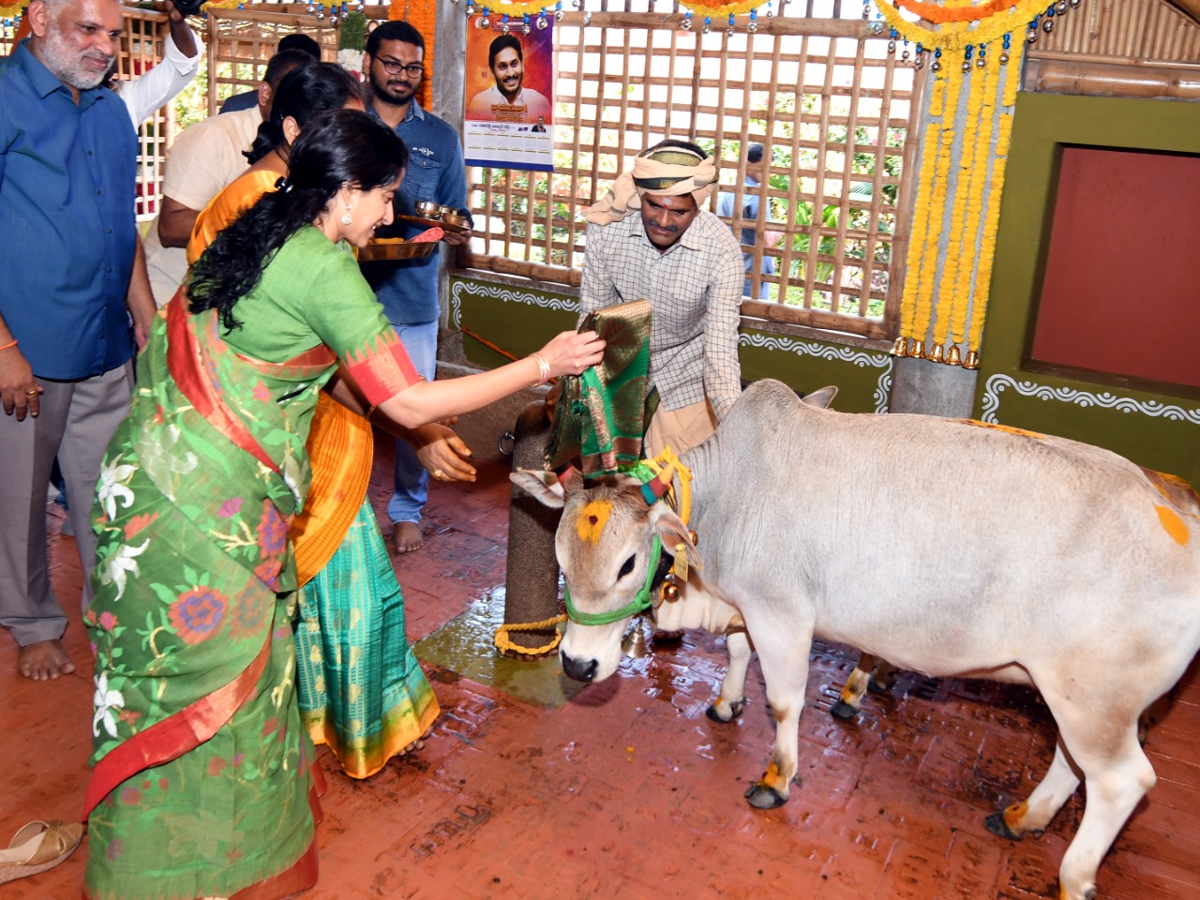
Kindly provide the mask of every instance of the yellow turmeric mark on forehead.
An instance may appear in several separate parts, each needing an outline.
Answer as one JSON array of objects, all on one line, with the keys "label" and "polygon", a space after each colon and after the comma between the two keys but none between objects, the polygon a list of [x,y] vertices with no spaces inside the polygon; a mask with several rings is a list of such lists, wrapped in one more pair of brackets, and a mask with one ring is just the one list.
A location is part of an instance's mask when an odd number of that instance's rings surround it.
[{"label": "yellow turmeric mark on forehead", "polygon": [[597,544],[612,511],[611,501],[603,500],[595,500],[588,503],[580,513],[577,519],[576,527],[581,540]]},{"label": "yellow turmeric mark on forehead", "polygon": [[1156,510],[1161,524],[1165,531],[1181,546],[1187,546],[1190,536],[1188,526],[1176,512],[1164,506],[1156,505]]},{"label": "yellow turmeric mark on forehead", "polygon": [[1046,435],[1012,426],[1003,425],[998,423],[989,423],[971,419],[961,419],[962,423],[978,427],[996,430],[1041,440],[1045,440]]}]

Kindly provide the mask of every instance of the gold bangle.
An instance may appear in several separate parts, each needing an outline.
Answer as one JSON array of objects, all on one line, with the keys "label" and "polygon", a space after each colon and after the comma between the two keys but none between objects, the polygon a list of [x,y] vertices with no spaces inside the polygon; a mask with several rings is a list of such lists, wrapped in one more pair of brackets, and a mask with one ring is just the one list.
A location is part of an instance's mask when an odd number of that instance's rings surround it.
[{"label": "gold bangle", "polygon": [[377,408],[377,404],[371,404],[365,414],[365,418],[369,421],[375,412]]}]

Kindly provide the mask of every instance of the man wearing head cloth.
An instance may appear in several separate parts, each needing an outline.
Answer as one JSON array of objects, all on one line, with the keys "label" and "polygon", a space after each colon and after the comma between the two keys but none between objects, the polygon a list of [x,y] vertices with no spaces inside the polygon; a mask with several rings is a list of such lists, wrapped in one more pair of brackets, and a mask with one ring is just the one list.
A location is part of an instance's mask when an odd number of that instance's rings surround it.
[{"label": "man wearing head cloth", "polygon": [[740,244],[720,218],[704,208],[715,190],[716,171],[713,159],[692,143],[668,139],[638,155],[629,171],[619,177],[607,197],[585,211],[588,224],[581,289],[582,314],[641,298],[650,299],[653,309],[650,343],[650,381],[659,393],[659,405],[645,437],[645,456],[654,457],[668,444],[677,455],[703,441],[727,413],[740,392],[740,367],[737,352],[737,333],[744,269]]}]

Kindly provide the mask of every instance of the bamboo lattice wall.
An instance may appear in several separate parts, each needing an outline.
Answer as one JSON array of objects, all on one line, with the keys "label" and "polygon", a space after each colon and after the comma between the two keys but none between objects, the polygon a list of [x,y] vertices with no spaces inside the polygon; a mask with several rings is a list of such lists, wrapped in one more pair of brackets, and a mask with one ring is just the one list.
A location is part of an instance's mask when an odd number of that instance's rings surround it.
[{"label": "bamboo lattice wall", "polygon": [[205,40],[208,47],[208,85],[207,98],[209,114],[215,114],[224,98],[232,94],[256,89],[261,82],[267,62],[275,52],[279,40],[286,35],[302,31],[315,39],[321,45],[323,61],[335,61],[337,54],[338,29],[323,18],[319,21],[303,4],[278,4],[267,10],[264,4],[257,4],[255,9],[231,9],[209,8],[206,21]]},{"label": "bamboo lattice wall", "polygon": [[[465,265],[577,285],[585,230],[579,210],[597,200],[634,154],[667,136],[694,140],[718,158],[723,189],[734,194],[732,229],[783,234],[777,248],[756,241],[743,248],[754,257],[752,295],[766,282],[772,302],[743,304],[749,314],[881,338],[888,336],[898,299],[905,227],[899,212],[908,200],[910,140],[920,108],[912,69],[887,52],[886,40],[869,36],[861,19],[805,18],[798,14],[759,20],[757,33],[748,33],[744,16],[731,36],[723,26],[707,34],[679,29],[681,16],[624,12],[568,13],[556,27],[556,174],[476,169],[472,183],[478,236]],[[762,142],[772,163],[767,184],[757,188],[746,187],[742,148]],[[760,199],[758,220],[743,220],[744,201],[754,191]],[[774,260],[776,275],[759,274],[764,253]],[[824,3],[823,12],[835,12],[837,4]]]}]

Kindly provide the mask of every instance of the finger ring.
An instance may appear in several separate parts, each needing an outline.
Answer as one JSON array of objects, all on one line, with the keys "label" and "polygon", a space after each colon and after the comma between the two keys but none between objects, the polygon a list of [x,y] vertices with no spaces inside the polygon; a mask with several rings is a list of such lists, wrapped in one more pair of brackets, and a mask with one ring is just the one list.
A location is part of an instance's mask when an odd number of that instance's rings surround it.
[{"label": "finger ring", "polygon": [[440,479],[445,479],[445,473],[440,469],[438,469],[433,472],[435,478]]},{"label": "finger ring", "polygon": [[27,396],[34,396],[38,394],[39,392],[35,389],[33,390],[29,390],[25,392]]}]

